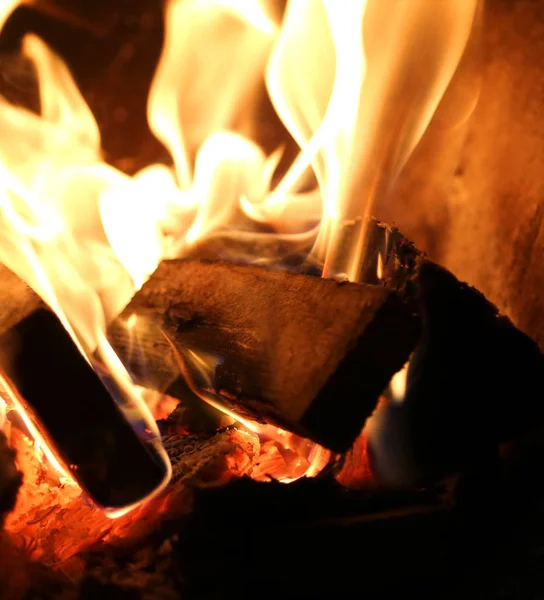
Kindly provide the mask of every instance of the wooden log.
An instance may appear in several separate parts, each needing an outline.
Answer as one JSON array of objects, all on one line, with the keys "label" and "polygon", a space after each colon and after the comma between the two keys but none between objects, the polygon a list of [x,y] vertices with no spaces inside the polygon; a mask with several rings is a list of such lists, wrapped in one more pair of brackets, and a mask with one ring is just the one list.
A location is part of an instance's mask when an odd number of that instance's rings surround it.
[{"label": "wooden log", "polygon": [[416,480],[434,479],[459,470],[477,462],[486,454],[496,452],[499,445],[529,431],[544,421],[544,407],[540,393],[544,371],[544,357],[535,341],[521,331],[477,290],[458,281],[450,272],[419,256],[407,281],[417,299],[421,316],[422,334],[412,356],[407,372],[406,391],[402,402],[392,401],[380,407],[368,432],[373,467],[377,476],[395,485],[412,483]]},{"label": "wooden log", "polygon": [[136,502],[156,489],[165,477],[167,468],[153,444],[147,442],[136,434],[107,388],[83,356],[55,314],[49,310],[34,292],[6,268],[2,267],[0,273],[0,381],[6,386],[10,399],[18,408],[22,408],[45,438],[61,463],[96,502],[105,508],[118,509]]},{"label": "wooden log", "polygon": [[[255,419],[268,421],[312,439],[336,451],[345,451],[350,447],[390,378],[406,361],[417,340],[419,328],[409,304],[382,286],[358,285],[257,267],[217,262],[174,260],[164,261],[109,330],[110,341],[140,384],[148,386],[166,386],[180,374],[180,352],[173,351],[164,333],[178,350],[188,349],[213,355],[216,362],[207,386],[231,409]],[[135,351],[134,337],[139,343],[140,351]],[[168,393],[175,395],[171,385]]]},{"label": "wooden log", "polygon": [[405,301],[416,306],[421,325],[421,335],[412,353],[407,373],[404,399],[397,397],[379,406],[366,435],[373,473],[381,483],[404,485],[448,475],[480,461],[484,455],[497,451],[498,445],[524,434],[544,421],[544,406],[540,399],[540,389],[544,368],[544,357],[535,341],[519,329],[476,289],[457,279],[453,274],[424,255],[395,228],[375,222],[370,228],[367,258],[360,277],[368,280],[380,254],[382,259],[381,279],[385,286],[396,290]]},{"label": "wooden log", "polygon": [[[477,291],[425,257],[395,229],[375,222],[370,229],[368,255],[360,277],[375,284],[340,284],[331,280],[250,266],[204,261],[164,261],[110,330],[111,341],[142,384],[174,390],[180,369],[191,378],[186,349],[210,353],[216,358],[205,386],[237,413],[266,420],[310,438],[340,453],[351,446],[392,375],[414,350],[409,379],[410,411],[416,413],[425,432],[420,442],[428,455],[442,458],[444,464],[457,464],[455,436],[467,432],[466,459],[475,451],[506,440],[544,416],[537,403],[526,401],[520,411],[514,400],[520,389],[526,397],[534,397],[544,360],[536,345]],[[431,435],[433,421],[447,415],[451,421],[439,452],[433,450],[441,440],[438,429]],[[137,338],[141,350],[130,354],[130,340]],[[382,256],[379,276],[375,273],[378,255]],[[465,418],[469,408],[475,419]],[[479,437],[479,428],[488,429]]]}]

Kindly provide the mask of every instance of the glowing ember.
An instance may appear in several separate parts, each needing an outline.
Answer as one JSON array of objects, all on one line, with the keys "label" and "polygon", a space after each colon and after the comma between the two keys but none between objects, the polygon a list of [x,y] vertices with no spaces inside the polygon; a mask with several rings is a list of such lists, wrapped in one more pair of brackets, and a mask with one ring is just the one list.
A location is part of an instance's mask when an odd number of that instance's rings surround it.
[{"label": "glowing ember", "polygon": [[58,506],[62,507],[81,495],[81,489],[69,478],[62,477],[44,461],[44,456],[39,442],[31,440],[15,427],[11,429],[10,442],[11,446],[17,450],[17,467],[22,472],[25,483],[18,494],[16,506],[12,512],[8,514],[5,525],[7,531],[11,533],[18,533],[25,527],[29,514],[44,515],[54,507]]},{"label": "glowing ember", "polygon": [[[281,21],[275,19],[273,1],[167,0],[165,10],[165,39],[162,54],[149,94],[148,119],[152,131],[170,152],[174,165],[152,164],[130,177],[102,161],[98,126],[63,60],[33,34],[25,37],[22,50],[35,65],[39,79],[41,110],[39,116],[0,97],[0,169],[3,183],[0,192],[0,260],[26,281],[53,308],[90,362],[98,355],[128,400],[126,415],[137,414],[157,441],[160,435],[149,405],[161,406],[158,396],[151,403],[134,383],[105,338],[106,325],[123,307],[164,257],[182,256],[191,245],[217,233],[240,236],[276,235],[286,244],[313,246],[312,256],[327,277],[343,272],[351,280],[358,279],[364,246],[365,221],[375,201],[384,198],[427,126],[462,56],[472,25],[478,0],[431,2],[427,0],[291,0]],[[317,473],[330,457],[323,449],[275,428],[258,430],[273,471],[286,480]],[[283,149],[267,154],[253,141],[259,126],[258,101],[263,82],[277,113],[301,151],[284,174],[277,170]],[[18,3],[13,0],[1,4],[0,25]],[[257,233],[259,224],[267,224],[274,234]],[[345,225],[351,225],[352,234],[346,242]],[[261,469],[259,477],[273,474]],[[256,425],[243,422],[252,431]]]},{"label": "glowing ember", "polygon": [[194,394],[210,405],[231,418],[234,422],[238,422],[248,430],[258,435],[260,440],[264,443],[259,465],[250,475],[257,479],[267,479],[273,478],[287,483],[303,476],[314,476],[324,468],[331,457],[331,453],[315,443],[271,425],[263,425],[235,414],[221,403],[216,396],[202,390],[213,389],[213,380],[216,367],[219,359],[212,355],[208,355],[190,350],[185,350],[182,354],[165,334],[175,356],[184,378]]}]

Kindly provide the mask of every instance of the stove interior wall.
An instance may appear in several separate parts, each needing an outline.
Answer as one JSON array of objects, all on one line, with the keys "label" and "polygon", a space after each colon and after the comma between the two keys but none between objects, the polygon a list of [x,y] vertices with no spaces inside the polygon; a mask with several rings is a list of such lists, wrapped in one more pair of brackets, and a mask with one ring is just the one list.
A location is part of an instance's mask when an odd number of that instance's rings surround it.
[{"label": "stove interior wall", "polygon": [[[544,0],[488,0],[481,29],[480,42],[472,49],[473,54],[452,98],[440,110],[401,178],[395,196],[379,216],[394,221],[418,244],[464,279],[481,290],[544,348],[544,174]],[[455,119],[448,120],[448,112],[457,113],[456,99],[464,101],[475,91],[479,94],[478,102],[470,118],[455,125]]]}]

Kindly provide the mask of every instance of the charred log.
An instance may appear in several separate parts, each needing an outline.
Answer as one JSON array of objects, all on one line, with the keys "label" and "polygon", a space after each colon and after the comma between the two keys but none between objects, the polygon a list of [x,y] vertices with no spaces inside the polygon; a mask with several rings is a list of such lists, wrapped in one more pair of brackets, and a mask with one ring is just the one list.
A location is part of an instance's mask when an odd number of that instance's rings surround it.
[{"label": "charred log", "polygon": [[[541,380],[544,373],[544,358],[535,342],[518,329],[475,289],[459,282],[451,273],[431,262],[419,259],[410,280],[420,307],[422,334],[413,354],[407,374],[406,393],[403,402],[391,402],[376,413],[376,426],[372,428],[370,446],[374,453],[374,464],[391,483],[406,483],[403,478],[433,478],[475,462],[481,456],[496,449],[499,445],[533,428],[544,420],[544,407],[540,397]],[[399,458],[404,463],[402,468],[397,469]]]},{"label": "charred log", "polygon": [[213,356],[216,366],[211,374],[209,386],[228,407],[255,419],[265,419],[339,451],[348,450],[390,378],[405,362],[418,337],[418,324],[409,305],[383,286],[340,283],[315,277],[228,263],[174,260],[164,261],[109,330],[110,341],[141,385],[168,388],[174,396],[172,383],[180,373],[180,356],[188,350]]},{"label": "charred log", "polygon": [[12,401],[22,407],[39,428],[66,468],[94,500],[105,508],[117,508],[132,504],[153,491],[164,479],[165,471],[154,446],[137,436],[103,383],[82,354],[54,313],[47,308],[36,294],[6,268],[2,268],[2,312],[0,316],[0,379],[10,391]]},{"label": "charred log", "polygon": [[[413,352],[405,404],[390,407],[395,415],[402,414],[402,437],[414,439],[419,452],[450,469],[469,459],[473,453],[507,440],[544,418],[544,409],[534,399],[544,362],[536,344],[503,316],[484,296],[423,255],[394,228],[374,222],[370,228],[367,258],[360,276],[367,284],[344,284],[311,276],[220,262],[180,260],[164,261],[110,330],[110,339],[140,383],[177,394],[180,370],[190,379],[187,350],[215,357],[205,386],[229,407],[242,414],[275,423],[340,452],[350,448],[393,374]],[[457,450],[459,435],[467,442],[462,453]],[[381,256],[382,272],[376,273],[377,256]],[[520,395],[526,399],[522,405],[514,400]],[[380,452],[374,439],[376,461]]]}]

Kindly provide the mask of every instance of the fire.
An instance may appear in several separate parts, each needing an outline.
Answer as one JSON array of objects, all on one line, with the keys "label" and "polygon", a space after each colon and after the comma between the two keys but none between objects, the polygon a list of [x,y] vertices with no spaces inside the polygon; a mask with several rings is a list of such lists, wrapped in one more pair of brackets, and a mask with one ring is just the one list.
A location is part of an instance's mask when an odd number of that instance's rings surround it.
[{"label": "fire", "polygon": [[406,363],[401,370],[396,373],[391,380],[390,385],[391,397],[393,401],[398,402],[402,402],[404,399],[406,391],[409,363]]},{"label": "fire", "polygon": [[[17,410],[26,428],[31,435],[33,440],[35,451],[41,457],[45,455],[54,471],[61,477],[75,485],[75,483],[70,473],[57,458],[39,429],[30,417],[25,411],[7,380],[6,381],[0,372],[0,395],[4,396],[8,399],[11,410]],[[0,429],[4,426],[8,403],[0,397],[0,404],[2,404],[4,419],[0,419]]]},{"label": "fire", "polygon": [[[159,432],[148,405],[106,340],[106,323],[118,314],[163,258],[183,255],[193,244],[215,235],[255,237],[272,234],[294,248],[311,247],[311,259],[322,266],[325,278],[342,273],[357,281],[364,252],[366,219],[378,203],[386,201],[398,174],[421,137],[441,99],[464,52],[479,0],[350,0],[290,0],[282,17],[273,0],[167,0],[165,8],[165,38],[161,58],[148,93],[148,120],[151,130],[170,152],[173,164],[151,164],[131,177],[103,161],[98,127],[65,62],[35,35],[26,35],[21,50],[35,65],[39,82],[41,109],[40,115],[0,98],[0,170],[3,178],[0,193],[0,260],[25,280],[55,311],[89,361],[103,361],[148,429],[159,439]],[[279,118],[300,149],[292,165],[280,169],[283,148],[267,153],[256,141],[260,126],[259,99],[266,92]],[[314,474],[325,454],[312,447],[306,475]],[[1,3],[0,26],[19,3],[14,0]],[[260,435],[285,439],[284,432],[267,430]],[[260,233],[262,223],[275,233]],[[293,437],[284,447],[296,444]]]},{"label": "fire", "polygon": [[251,420],[237,415],[225,406],[213,395],[202,390],[213,389],[213,380],[218,358],[214,356],[185,349],[181,353],[165,334],[175,356],[183,377],[195,395],[199,396],[202,400],[231,418],[233,423],[238,423],[246,429],[258,435],[262,445],[262,469],[258,469],[253,476],[258,479],[266,479],[273,477],[285,483],[293,481],[303,476],[310,477],[319,473],[327,464],[332,456],[331,452],[310,441],[272,425],[263,425]]}]

